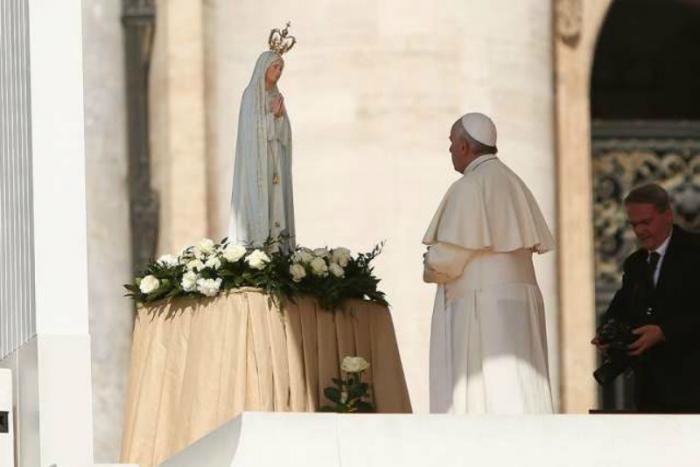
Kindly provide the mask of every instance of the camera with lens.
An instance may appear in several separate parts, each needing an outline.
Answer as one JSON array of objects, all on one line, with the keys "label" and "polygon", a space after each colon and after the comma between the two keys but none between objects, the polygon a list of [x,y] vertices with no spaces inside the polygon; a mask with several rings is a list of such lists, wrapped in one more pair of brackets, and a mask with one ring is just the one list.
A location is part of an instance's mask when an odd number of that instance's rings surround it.
[{"label": "camera with lens", "polygon": [[633,357],[629,357],[627,347],[639,337],[632,333],[633,327],[628,323],[612,318],[601,325],[596,332],[596,337],[601,345],[608,345],[605,359],[603,363],[593,374],[598,383],[605,386],[611,383],[623,372],[630,366]]}]

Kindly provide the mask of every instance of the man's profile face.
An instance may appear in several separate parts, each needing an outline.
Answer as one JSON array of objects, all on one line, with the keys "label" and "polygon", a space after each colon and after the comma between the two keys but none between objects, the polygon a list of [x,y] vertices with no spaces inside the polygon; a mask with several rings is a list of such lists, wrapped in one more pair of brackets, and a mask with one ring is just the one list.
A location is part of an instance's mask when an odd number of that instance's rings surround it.
[{"label": "man's profile face", "polygon": [[465,143],[459,135],[456,128],[456,124],[452,127],[449,138],[451,143],[449,149],[454,169],[462,174],[466,167],[466,160],[467,158],[464,149]]},{"label": "man's profile face", "polygon": [[660,246],[665,240],[669,234],[673,223],[672,213],[670,209],[664,212],[659,212],[656,207],[651,204],[641,203],[626,203],[625,208],[629,223],[632,227],[637,238],[641,246],[648,250],[654,250]]}]

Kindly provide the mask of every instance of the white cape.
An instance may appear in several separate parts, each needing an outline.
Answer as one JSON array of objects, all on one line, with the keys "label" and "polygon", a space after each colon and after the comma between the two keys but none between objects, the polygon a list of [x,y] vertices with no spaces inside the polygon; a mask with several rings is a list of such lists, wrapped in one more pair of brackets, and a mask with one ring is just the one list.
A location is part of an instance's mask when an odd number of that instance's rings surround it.
[{"label": "white cape", "polygon": [[423,239],[424,244],[429,245],[439,242],[447,243],[473,250],[489,249],[496,252],[513,251],[522,248],[530,248],[541,254],[554,248],[554,241],[534,197],[522,180],[494,155],[486,155],[478,158],[467,167],[463,176],[452,185],[443,199]]}]

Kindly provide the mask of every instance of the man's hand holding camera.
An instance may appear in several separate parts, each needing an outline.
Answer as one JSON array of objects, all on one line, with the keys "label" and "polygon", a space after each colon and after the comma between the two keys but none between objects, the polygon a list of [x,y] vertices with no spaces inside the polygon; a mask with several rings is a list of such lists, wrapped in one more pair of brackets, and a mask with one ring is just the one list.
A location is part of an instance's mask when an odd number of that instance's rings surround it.
[{"label": "man's hand holding camera", "polygon": [[[646,325],[636,328],[631,331],[634,335],[638,336],[636,340],[627,346],[628,350],[628,355],[633,356],[639,356],[655,345],[665,340],[665,337],[661,328],[657,325]],[[609,346],[608,344],[602,344],[597,336],[591,340],[591,344],[595,345],[598,351],[599,351],[605,354]]]},{"label": "man's hand holding camera", "polygon": [[655,345],[665,340],[665,337],[661,328],[657,325],[645,325],[640,327],[639,327],[632,330],[632,334],[639,336],[636,341],[628,346],[628,355],[633,356],[639,356]]},{"label": "man's hand holding camera", "polygon": [[601,385],[605,386],[613,382],[618,375],[629,368],[633,358],[638,357],[665,339],[663,332],[658,325],[650,324],[634,327],[623,321],[612,318],[608,320],[597,329],[595,338],[591,342],[601,352],[605,355],[604,362],[594,373],[594,377]]}]

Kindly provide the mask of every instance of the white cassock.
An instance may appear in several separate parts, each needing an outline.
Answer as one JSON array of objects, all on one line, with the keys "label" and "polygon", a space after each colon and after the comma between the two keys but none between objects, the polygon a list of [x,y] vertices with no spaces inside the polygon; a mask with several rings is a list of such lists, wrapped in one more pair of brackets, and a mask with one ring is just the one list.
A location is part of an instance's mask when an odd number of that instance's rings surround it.
[{"label": "white cassock", "polygon": [[548,372],[544,306],[532,263],[532,251],[543,253],[552,249],[554,241],[535,199],[520,178],[493,154],[477,157],[466,169],[463,176],[451,186],[441,203],[423,240],[430,247],[425,259],[424,281],[438,283],[431,328],[430,365],[430,405],[432,413],[510,414],[552,413],[552,404]]}]

